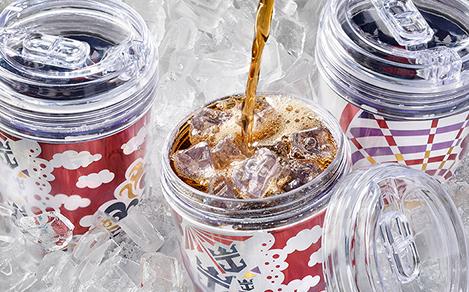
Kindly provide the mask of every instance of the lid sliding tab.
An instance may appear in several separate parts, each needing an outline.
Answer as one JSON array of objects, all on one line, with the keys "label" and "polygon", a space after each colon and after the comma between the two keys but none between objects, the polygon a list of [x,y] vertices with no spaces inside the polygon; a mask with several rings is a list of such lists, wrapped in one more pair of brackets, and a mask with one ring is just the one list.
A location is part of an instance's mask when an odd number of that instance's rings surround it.
[{"label": "lid sliding tab", "polygon": [[377,11],[381,19],[396,41],[401,45],[407,47],[411,47],[423,45],[429,42],[433,38],[434,32],[415,5],[411,0],[371,0]]},{"label": "lid sliding tab", "polygon": [[90,47],[88,43],[83,42],[72,39],[59,36],[55,36],[38,33],[30,33],[24,38],[23,42],[22,57],[27,60],[61,68],[70,69],[76,69],[85,66],[90,54]]}]

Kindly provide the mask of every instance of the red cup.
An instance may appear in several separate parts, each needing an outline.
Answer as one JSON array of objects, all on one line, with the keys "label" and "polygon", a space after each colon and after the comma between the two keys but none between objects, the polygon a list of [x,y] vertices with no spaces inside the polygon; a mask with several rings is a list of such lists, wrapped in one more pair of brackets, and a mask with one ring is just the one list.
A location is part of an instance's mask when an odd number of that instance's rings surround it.
[{"label": "red cup", "polygon": [[229,199],[204,193],[189,186],[177,176],[170,164],[170,151],[180,129],[186,123],[187,119],[180,123],[169,139],[164,153],[162,182],[164,195],[172,210],[178,228],[182,253],[185,266],[189,273],[196,288],[201,291],[308,291],[309,287],[314,287],[314,291],[321,291],[325,289],[321,255],[321,240],[326,207],[332,193],[331,188],[350,171],[349,147],[337,121],[327,112],[305,100],[305,105],[310,105],[311,109],[331,132],[337,144],[337,156],[325,171],[304,186],[279,195],[260,199]]},{"label": "red cup", "polygon": [[74,234],[83,234],[94,221],[94,214],[99,210],[119,219],[126,217],[128,209],[137,204],[144,191],[146,139],[150,116],[149,111],[154,100],[157,80],[157,53],[144,21],[132,8],[119,1],[78,0],[72,3],[52,1],[16,2],[4,10],[0,18],[4,20],[0,61],[0,157],[11,170],[10,174],[14,176],[17,186],[2,193],[6,200],[23,208],[29,214],[39,214],[46,211],[59,210],[75,225]]}]

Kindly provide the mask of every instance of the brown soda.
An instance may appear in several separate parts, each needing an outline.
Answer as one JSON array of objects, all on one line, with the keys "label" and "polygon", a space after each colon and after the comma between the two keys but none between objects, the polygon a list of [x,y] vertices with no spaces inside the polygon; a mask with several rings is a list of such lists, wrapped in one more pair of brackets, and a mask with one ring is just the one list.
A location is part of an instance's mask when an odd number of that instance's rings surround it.
[{"label": "brown soda", "polygon": [[256,20],[255,33],[252,49],[252,57],[245,94],[245,98],[242,109],[242,117],[241,121],[242,125],[242,138],[245,150],[248,153],[252,151],[253,134],[254,112],[256,101],[257,90],[259,79],[262,54],[266,43],[269,38],[275,0],[260,0],[257,12]]}]

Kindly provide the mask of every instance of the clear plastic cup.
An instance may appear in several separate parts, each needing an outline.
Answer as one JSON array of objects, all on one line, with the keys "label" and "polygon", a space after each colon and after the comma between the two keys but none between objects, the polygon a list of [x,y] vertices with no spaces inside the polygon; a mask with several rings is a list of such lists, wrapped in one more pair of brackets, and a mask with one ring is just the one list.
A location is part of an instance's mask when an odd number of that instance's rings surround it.
[{"label": "clear plastic cup", "polygon": [[5,200],[15,203],[31,215],[47,211],[58,210],[74,224],[76,234],[84,233],[93,222],[95,213],[100,210],[119,218],[125,217],[129,208],[137,204],[144,191],[144,173],[145,145],[150,109],[154,99],[157,80],[157,52],[144,21],[133,9],[121,1],[107,0],[87,0],[61,1],[40,0],[36,1],[15,1],[0,13],[0,131],[0,159],[8,166],[15,179],[8,184],[19,184],[2,193]]},{"label": "clear plastic cup", "polygon": [[469,4],[465,1],[454,0],[444,1],[435,0],[391,1],[334,0],[327,3],[323,12],[317,40],[316,58],[321,73],[319,97],[319,103],[331,111],[340,123],[352,145],[352,158],[355,166],[366,166],[386,162],[396,162],[442,178],[448,178],[466,151],[469,131],[469,20]]},{"label": "clear plastic cup", "polygon": [[304,186],[279,195],[260,199],[231,199],[202,192],[190,186],[177,176],[171,165],[170,157],[178,136],[191,115],[178,124],[170,136],[164,149],[162,183],[164,195],[172,210],[180,237],[180,245],[183,260],[197,291],[326,291],[450,291],[467,291],[468,277],[468,265],[467,248],[461,219],[446,190],[434,179],[420,171],[393,164],[384,165],[350,174],[351,161],[348,143],[337,122],[331,114],[309,101],[303,101],[308,104],[331,132],[338,145],[336,158],[323,173]]},{"label": "clear plastic cup", "polygon": [[[325,207],[330,199],[331,189],[341,177],[348,173],[350,166],[348,145],[335,119],[327,112],[308,101],[305,101],[323,122],[333,135],[338,147],[336,158],[324,172],[308,184],[286,193],[268,198],[245,200],[223,198],[205,193],[191,187],[177,176],[170,164],[170,155],[177,133],[190,117],[183,120],[174,130],[170,136],[164,150],[162,182],[165,197],[172,209],[181,237],[182,252],[185,265],[196,287],[202,291],[264,291],[272,287],[283,287],[283,291],[293,291],[301,287],[294,283],[287,287],[282,284],[285,279],[301,281],[309,273],[322,276],[322,269],[320,264],[307,268],[308,259],[303,256],[293,256],[287,264],[288,252],[280,250],[277,241],[283,244],[290,240],[289,249],[290,254],[296,250],[305,250],[300,234],[314,237],[308,241],[307,253],[319,252],[320,246],[321,228],[325,214]],[[323,276],[318,287],[324,287]],[[264,272],[269,268],[269,274]]]}]

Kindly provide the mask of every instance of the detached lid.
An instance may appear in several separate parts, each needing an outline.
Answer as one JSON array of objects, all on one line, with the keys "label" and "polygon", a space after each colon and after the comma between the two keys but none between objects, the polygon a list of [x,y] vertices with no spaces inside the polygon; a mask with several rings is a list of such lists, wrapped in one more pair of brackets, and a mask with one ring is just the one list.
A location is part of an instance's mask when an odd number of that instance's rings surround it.
[{"label": "detached lid", "polygon": [[[59,132],[49,133],[51,137],[62,138],[98,134],[127,123],[147,109],[156,84],[156,65],[158,60],[153,42],[143,19],[131,8],[121,1],[115,0],[23,0],[14,2],[5,8],[0,15],[0,115],[6,115],[0,125],[9,132],[23,136],[33,135],[39,132],[41,137],[46,138],[50,127],[64,126]],[[73,132],[83,124],[88,125],[86,134]],[[99,125],[99,129],[92,130],[93,125]],[[33,124],[38,129],[30,129]]]},{"label": "detached lid", "polygon": [[356,105],[368,107],[372,111],[389,117],[412,118],[438,117],[469,110],[469,2],[462,0],[450,0],[446,1],[426,0],[333,0],[328,2],[325,8],[318,36],[317,58],[320,69],[325,79],[333,89]]},{"label": "detached lid", "polygon": [[354,172],[338,185],[327,210],[323,240],[324,267],[328,291],[360,291],[364,292],[415,291],[455,292],[468,291],[468,252],[461,220],[454,205],[445,189],[434,179],[421,172],[396,165],[382,165],[366,171]]}]

